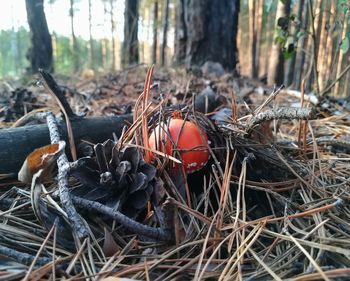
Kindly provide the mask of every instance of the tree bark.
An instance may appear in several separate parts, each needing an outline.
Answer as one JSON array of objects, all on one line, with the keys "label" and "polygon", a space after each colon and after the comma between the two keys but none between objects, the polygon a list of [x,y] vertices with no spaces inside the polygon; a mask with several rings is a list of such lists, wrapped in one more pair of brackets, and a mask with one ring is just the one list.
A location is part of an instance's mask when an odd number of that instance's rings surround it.
[{"label": "tree bark", "polygon": [[[344,57],[344,52],[341,50],[339,50],[339,57],[337,66],[336,71],[335,79],[339,76],[342,70],[343,63]],[[349,13],[350,12],[346,12],[344,15],[344,18],[342,30],[342,34],[341,38],[346,38],[347,33],[348,29],[348,21],[347,17]],[[338,81],[335,85],[334,90],[334,94],[337,96],[341,96],[340,87],[340,81]]]},{"label": "tree bark", "polygon": [[124,25],[124,33],[123,52],[123,56],[122,60],[125,67],[126,66],[132,64],[137,64],[139,61],[139,54],[138,31],[138,21],[139,15],[138,11],[139,1],[137,0],[129,0],[125,2]]},{"label": "tree bark", "polygon": [[257,67],[256,58],[257,60],[256,53],[257,46],[256,21],[255,13],[256,7],[256,1],[252,0],[249,0],[248,4],[249,14],[249,42],[248,47],[249,45],[249,52],[248,50],[249,56],[249,75],[252,79],[257,77],[257,70],[256,65]]},{"label": "tree bark", "polygon": [[256,18],[257,18],[255,26],[256,38],[256,46],[255,61],[256,73],[256,77],[259,77],[260,73],[260,59],[262,40],[261,40],[263,20],[264,1],[263,0],[259,0],[257,1]]},{"label": "tree bark", "polygon": [[186,54],[186,49],[187,31],[187,27],[185,23],[185,12],[184,8],[185,4],[185,0],[177,0],[176,3],[175,27],[175,31],[174,60],[175,64],[182,64],[185,62]]},{"label": "tree bark", "polygon": [[175,61],[182,62],[184,58],[187,66],[201,66],[207,61],[211,61],[221,63],[224,68],[231,71],[235,70],[236,64],[238,59],[236,39],[237,35],[239,6],[239,0],[223,0],[219,1],[201,0],[179,0],[177,3],[176,24],[177,30],[175,50]]},{"label": "tree bark", "polygon": [[153,12],[153,36],[152,55],[152,61],[155,65],[157,62],[157,54],[158,36],[158,0],[156,0],[154,1]]},{"label": "tree bark", "polygon": [[316,48],[316,56],[318,55],[320,44],[319,46],[320,41],[322,26],[323,18],[322,7],[324,0],[318,0],[317,3],[315,13],[315,24],[314,22],[316,34],[316,39],[317,41],[315,42]]},{"label": "tree bark", "polygon": [[270,62],[270,55],[271,47],[274,43],[274,35],[275,23],[274,18],[275,20],[276,13],[275,9],[270,9],[269,15],[268,16],[266,20],[266,26],[267,26],[265,34],[265,46],[264,50],[265,54],[264,69],[264,76],[267,80],[267,78]]},{"label": "tree bark", "polygon": [[[44,125],[35,125],[13,128],[4,129],[0,130],[0,174],[17,173],[22,165],[27,155],[37,148],[50,144],[50,139],[48,127],[45,123]],[[132,122],[132,115],[121,115],[123,116],[107,117],[95,117],[72,120],[72,127],[76,143],[79,143],[82,139],[91,141],[92,143],[102,142],[110,138],[113,139],[113,133],[116,133],[117,137],[119,137],[123,129],[127,124]],[[63,140],[67,141],[68,137],[65,123],[61,122],[59,125]]]},{"label": "tree bark", "polygon": [[331,69],[333,58],[333,51],[335,47],[336,36],[335,35],[333,31],[334,27],[334,24],[336,20],[337,8],[337,1],[332,1],[331,5],[330,16],[328,25],[330,30],[328,31],[328,35],[326,45],[327,46],[326,51],[325,57],[326,69],[323,77],[323,81],[328,85],[328,81],[331,74]]},{"label": "tree bark", "polygon": [[[268,69],[268,73],[267,82],[270,85],[280,85],[283,83],[284,75],[284,60],[282,51],[280,45],[274,42],[272,46],[271,54],[270,57],[270,61]],[[282,17],[286,17],[289,13],[290,9],[290,0],[286,1],[284,5],[282,1],[278,1],[277,11],[275,21],[275,28],[281,28],[277,25],[278,23],[278,19]]]},{"label": "tree bark", "polygon": [[32,45],[28,52],[27,56],[31,64],[28,70],[31,73],[35,73],[40,67],[48,71],[52,72],[53,69],[52,46],[51,36],[49,32],[47,23],[44,11],[43,0],[26,0],[26,6],[28,23],[30,28],[31,34],[31,43]]},{"label": "tree bark", "polygon": [[[291,58],[287,61],[286,73],[285,82],[286,86],[289,86],[293,84],[294,71],[295,69],[297,52],[295,51]],[[302,21],[302,15],[304,4],[304,0],[301,0],[297,2],[296,7],[296,12],[297,18],[301,23]],[[299,26],[294,26],[294,24],[290,32],[294,35],[296,35],[299,31],[300,30]],[[295,44],[295,47],[297,51],[297,44]]]},{"label": "tree bark", "polygon": [[[307,45],[307,41],[310,39],[307,39],[307,35],[305,34],[300,40],[298,43],[295,68],[294,80],[293,85],[294,83],[295,87],[299,89],[301,85],[301,80],[303,76],[304,72],[305,64],[305,52]],[[308,18],[307,1],[304,1],[302,17],[301,22],[301,26],[302,30],[307,30],[308,24],[309,19]]]},{"label": "tree bark", "polygon": [[[345,83],[344,88],[344,94],[348,103],[350,102],[350,72],[348,71],[346,75]],[[347,63],[350,64],[350,56],[348,56]]]},{"label": "tree bark", "polygon": [[165,61],[167,44],[167,34],[168,30],[169,14],[169,0],[166,0],[164,8],[164,13],[163,32],[162,44],[161,53],[161,65],[163,66],[165,65]]}]

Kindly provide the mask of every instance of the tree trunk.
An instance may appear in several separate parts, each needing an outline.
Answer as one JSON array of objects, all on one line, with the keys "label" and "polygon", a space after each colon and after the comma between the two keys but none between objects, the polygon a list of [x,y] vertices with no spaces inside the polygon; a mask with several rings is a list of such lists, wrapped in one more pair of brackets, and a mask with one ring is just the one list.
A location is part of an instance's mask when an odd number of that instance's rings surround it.
[{"label": "tree trunk", "polygon": [[[271,57],[268,69],[268,73],[267,82],[270,85],[280,85],[283,83],[284,75],[284,61],[283,54],[281,48],[281,46],[274,42],[272,46],[271,54],[270,57]],[[275,21],[275,28],[281,28],[277,25],[278,23],[278,19],[282,17],[286,17],[289,13],[290,7],[290,0],[286,1],[284,5],[282,1],[279,1],[278,3]]]},{"label": "tree trunk", "polygon": [[[346,99],[349,104],[350,100],[350,72],[348,71],[346,75],[345,83],[344,88],[344,92]],[[350,56],[348,56],[348,58],[347,63],[350,64]]]},{"label": "tree trunk", "polygon": [[187,66],[200,66],[207,61],[211,61],[221,63],[223,67],[229,70],[235,70],[236,64],[238,59],[236,39],[237,35],[239,6],[239,0],[223,0],[219,1],[201,0],[192,1],[188,0],[180,0],[177,2],[178,6],[176,24],[177,29],[175,57],[177,62],[182,62],[184,57]]},{"label": "tree trunk", "polygon": [[[329,59],[331,59],[330,67],[329,68],[329,72],[327,76],[327,85],[326,87],[330,84],[336,79],[337,67],[339,60],[341,42],[343,37],[342,36],[343,25],[340,23],[344,23],[346,18],[342,8],[337,5],[336,4],[337,9],[336,14],[335,21],[337,25],[336,32],[334,32],[332,39],[333,44],[331,44],[332,49],[329,56]],[[333,87],[332,93],[334,93],[334,89]]]},{"label": "tree trunk", "polygon": [[80,66],[79,65],[79,55],[77,41],[75,34],[74,27],[74,0],[70,0],[70,10],[71,26],[72,44],[72,50],[74,67],[74,71],[78,71]]},{"label": "tree trunk", "polygon": [[261,42],[262,29],[263,19],[264,1],[262,0],[258,0],[257,2],[256,17],[257,19],[255,23],[256,41],[256,46],[255,61],[256,73],[256,77],[259,77],[260,73],[260,64]]},{"label": "tree trunk", "polygon": [[252,78],[257,78],[256,57],[257,40],[256,35],[256,22],[255,13],[256,5],[256,1],[252,0],[249,0],[248,4],[249,14],[249,46],[248,44],[249,52],[248,50],[249,56],[249,76]]},{"label": "tree trunk", "polygon": [[335,44],[334,42],[336,41],[336,37],[333,31],[336,18],[337,10],[337,1],[332,1],[331,6],[329,23],[328,24],[328,28],[329,28],[327,40],[326,45],[327,46],[326,51],[325,57],[326,69],[323,76],[323,82],[328,83],[329,78],[331,74],[331,68],[333,57],[333,52]]},{"label": "tree trunk", "polygon": [[92,28],[92,10],[91,12],[92,5],[91,0],[88,0],[89,16],[89,36],[90,60],[90,67],[93,68],[94,68],[94,49],[93,45]]},{"label": "tree trunk", "polygon": [[163,33],[162,43],[161,54],[161,65],[163,66],[165,65],[165,61],[167,44],[167,36],[169,17],[169,0],[166,0],[164,8],[164,14]]},{"label": "tree trunk", "polygon": [[315,2],[317,3],[314,18],[315,24],[314,22],[315,27],[316,35],[315,33],[316,41],[315,43],[316,47],[316,57],[317,57],[319,50],[320,44],[319,46],[322,27],[323,18],[322,7],[324,0],[319,0]]},{"label": "tree trunk", "polygon": [[31,34],[31,43],[32,45],[28,52],[27,56],[31,64],[29,69],[28,69],[30,73],[35,73],[40,68],[44,69],[51,72],[53,71],[52,44],[51,40],[51,36],[49,32],[45,15],[44,11],[43,0],[26,0],[26,6],[28,23],[30,28]]},{"label": "tree trunk", "polygon": [[[307,44],[307,35],[305,34],[300,40],[298,43],[296,59],[296,62],[294,72],[294,81],[293,83],[297,89],[301,86],[301,80],[303,76],[304,71],[303,71],[305,64],[305,52]],[[303,10],[301,22],[301,29],[306,31],[308,26],[308,22],[309,20],[308,18],[307,1],[304,1],[304,4],[302,8]]]},{"label": "tree trunk", "polygon": [[139,60],[138,25],[138,4],[139,0],[129,0],[125,2],[124,25],[124,33],[123,52],[123,56],[122,60],[123,60],[125,66],[132,64],[138,64]]},{"label": "tree trunk", "polygon": [[[296,62],[296,51],[295,51],[292,56],[287,62],[287,66],[285,80],[284,78],[286,86],[288,86],[292,85],[293,81],[294,73]],[[299,0],[296,5],[296,9],[297,19],[300,21],[302,21],[302,15],[304,4],[304,0]],[[297,26],[293,25],[291,31],[292,34],[294,35],[298,33],[300,29]],[[297,43],[294,47],[297,49]]]},{"label": "tree trunk", "polygon": [[270,55],[266,54],[270,54],[271,48],[271,47],[274,43],[274,36],[275,22],[274,20],[276,15],[276,11],[271,9],[270,10],[269,14],[266,20],[266,26],[267,26],[265,34],[265,46],[264,50],[265,54],[264,69],[264,76],[267,80],[268,71],[270,62]]},{"label": "tree trunk", "polygon": [[325,84],[325,80],[324,79],[327,68],[326,61],[327,41],[329,30],[330,29],[326,26],[329,24],[330,15],[329,11],[331,10],[331,5],[330,1],[325,1],[324,5],[325,5],[324,9],[322,9],[324,18],[322,21],[321,31],[320,35],[318,55],[319,76],[318,76],[320,88],[320,90],[324,88]]},{"label": "tree trunk", "polygon": [[114,5],[113,5],[114,0],[110,0],[110,15],[111,29],[111,33],[112,51],[112,71],[115,71],[116,69],[116,55],[115,38],[115,29],[114,12],[113,14],[114,9]]},{"label": "tree trunk", "polygon": [[152,61],[155,65],[157,62],[157,53],[158,35],[158,0],[155,0],[153,10],[153,36],[152,55]]},{"label": "tree trunk", "polygon": [[175,22],[175,31],[174,60],[175,64],[181,64],[185,63],[186,53],[187,27],[185,23],[185,12],[184,8],[185,4],[185,0],[178,0],[176,1]]},{"label": "tree trunk", "polygon": [[[344,52],[341,50],[339,50],[339,57],[337,67],[336,75],[335,76],[335,80],[340,74],[342,69],[344,57]],[[342,30],[342,34],[341,38],[346,38],[347,33],[348,29],[348,22],[347,17],[349,13],[347,11],[344,16],[344,18]],[[340,81],[338,81],[335,85],[334,90],[334,94],[337,96],[341,96],[340,87]]]}]

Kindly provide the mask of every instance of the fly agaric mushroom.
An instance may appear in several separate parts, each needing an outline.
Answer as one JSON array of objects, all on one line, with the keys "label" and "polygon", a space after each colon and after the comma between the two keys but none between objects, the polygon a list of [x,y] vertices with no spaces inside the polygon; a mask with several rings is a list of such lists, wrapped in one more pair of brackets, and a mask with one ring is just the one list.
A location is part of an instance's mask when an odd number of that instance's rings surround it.
[{"label": "fly agaric mushroom", "polygon": [[[177,156],[172,154],[177,150],[180,154],[183,166],[186,173],[192,173],[203,168],[208,161],[209,157],[208,144],[208,138],[206,133],[196,124],[190,121],[186,121],[176,116],[169,121],[168,126],[163,123],[157,126],[153,131],[149,139],[150,149],[163,151],[168,155]],[[176,164],[175,168],[179,166]]]}]

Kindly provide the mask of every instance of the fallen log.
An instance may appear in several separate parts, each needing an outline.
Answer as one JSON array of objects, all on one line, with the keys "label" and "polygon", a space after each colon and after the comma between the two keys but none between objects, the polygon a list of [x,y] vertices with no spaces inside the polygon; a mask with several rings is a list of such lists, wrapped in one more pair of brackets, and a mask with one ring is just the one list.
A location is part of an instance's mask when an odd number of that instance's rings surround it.
[{"label": "fallen log", "polygon": [[[50,144],[50,140],[49,131],[47,125],[43,124],[44,125],[33,125],[16,128],[0,129],[0,174],[11,174],[16,175],[21,167],[27,155],[37,148]],[[123,116],[107,117],[99,117],[79,118],[71,121],[76,145],[82,140],[87,140],[94,143],[101,142],[113,137],[113,132],[119,137],[124,126],[132,123],[132,115],[121,115]],[[68,140],[66,124],[63,121],[59,123],[59,129],[62,135],[62,139],[66,141]]]}]

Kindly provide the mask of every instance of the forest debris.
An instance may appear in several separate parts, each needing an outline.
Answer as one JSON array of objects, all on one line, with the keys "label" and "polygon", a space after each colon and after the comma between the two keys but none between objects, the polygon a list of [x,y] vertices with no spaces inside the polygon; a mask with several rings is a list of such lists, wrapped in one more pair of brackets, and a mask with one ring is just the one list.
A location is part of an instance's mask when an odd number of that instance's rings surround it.
[{"label": "forest debris", "polygon": [[9,122],[16,121],[20,117],[34,109],[40,108],[42,106],[38,102],[37,97],[35,97],[31,91],[25,88],[20,87],[11,91],[10,96],[5,97],[1,97],[0,101],[0,105],[4,107],[2,109],[0,112],[0,121]]},{"label": "forest debris", "polygon": [[[318,105],[319,103],[319,98],[315,95],[312,93],[310,94],[304,94],[303,97],[304,100],[311,103],[313,105]],[[281,92],[281,94],[286,94],[297,98],[300,99],[302,98],[302,94],[300,91],[289,89],[283,89]]]},{"label": "forest debris", "polygon": [[[146,206],[137,219],[125,218],[122,210],[117,210],[92,196],[97,193],[90,193],[88,199],[82,187],[80,195],[72,194],[82,185],[96,184],[104,189],[105,194],[112,196],[111,174],[118,168],[118,175],[134,176],[131,172],[139,156],[131,149],[131,156],[119,166],[109,160],[112,153],[107,153],[114,142],[103,143],[107,139],[113,139],[111,125],[103,127],[110,134],[95,141],[91,138],[83,143],[93,151],[89,156],[70,163],[70,190],[73,204],[84,217],[94,233],[97,242],[86,242],[73,257],[72,267],[90,266],[86,261],[96,264],[96,278],[109,275],[143,280],[148,274],[152,280],[172,276],[176,278],[190,279],[196,276],[206,279],[217,279],[225,266],[231,263],[232,275],[228,274],[224,278],[236,278],[239,272],[248,279],[266,280],[267,275],[266,266],[281,279],[309,277],[316,278],[313,272],[305,276],[305,263],[309,262],[285,232],[289,232],[299,243],[305,247],[327,275],[326,267],[346,268],[349,259],[346,253],[349,230],[347,211],[337,202],[347,202],[349,198],[348,142],[340,137],[349,131],[349,120],[346,115],[322,118],[330,113],[320,110],[319,119],[308,122],[314,131],[315,138],[311,138],[311,132],[307,132],[305,155],[297,145],[298,127],[295,122],[279,122],[280,126],[273,136],[276,143],[265,145],[252,139],[256,126],[267,125],[279,106],[287,106],[296,100],[288,95],[273,96],[264,102],[265,96],[254,90],[251,95],[258,101],[249,105],[249,112],[237,110],[237,121],[230,109],[219,111],[216,125],[202,114],[181,108],[188,118],[203,123],[211,142],[210,147],[214,156],[204,170],[188,176],[188,184],[191,189],[191,203],[188,207],[182,201],[181,195],[175,197],[172,184],[166,174],[166,168],[159,163],[156,178],[162,180],[155,185],[150,204]],[[28,191],[22,187],[20,192],[15,194],[3,190],[0,197],[1,216],[9,223],[0,225],[0,243],[9,249],[13,247],[13,234],[26,244],[13,249],[22,252],[27,248],[32,255],[40,246],[46,233],[34,217],[33,209],[28,202]],[[91,110],[89,114],[101,114],[101,105],[111,102],[121,103],[119,97],[112,96],[119,90],[118,78],[114,78],[111,89],[100,96],[91,90],[71,97],[78,109],[88,104]],[[222,228],[212,232],[210,225],[214,223],[218,200],[222,195],[222,181],[227,181],[227,202],[223,205]],[[105,225],[113,234],[114,241],[120,250],[106,261],[102,249]],[[149,129],[156,122],[168,119],[174,108],[164,107],[165,102],[147,117]],[[49,191],[44,191],[37,197],[49,208],[48,215],[53,205],[48,196],[48,192],[55,200],[59,199],[55,185],[51,185]],[[84,175],[88,174],[93,181],[85,184],[75,178],[73,170],[75,163],[85,167]],[[72,260],[72,255],[77,251],[67,251],[66,245],[57,240],[55,256],[60,256],[65,260]],[[123,138],[121,148],[130,147],[142,149],[142,144],[136,146],[132,138],[135,132],[141,125],[141,118],[134,123],[136,129],[130,132],[130,138]],[[206,86],[204,78],[194,78],[189,88],[189,95],[200,91]],[[42,256],[49,257],[47,265],[52,265],[52,246],[54,242],[50,237],[50,244],[45,246]],[[87,119],[72,121],[74,133],[79,135]],[[174,226],[181,231],[175,231],[179,236],[186,235],[186,239],[179,245],[174,244]],[[121,92],[121,96],[129,101],[142,91],[141,84],[132,88],[133,96],[128,98]],[[233,84],[220,84],[220,94],[229,94]],[[221,172],[231,161],[235,163],[229,178]],[[267,122],[261,117],[268,109],[268,102],[274,105]],[[252,122],[257,122],[250,135],[243,135]],[[238,198],[237,192],[239,186],[245,190]],[[66,277],[71,279],[77,272],[71,271]],[[143,184],[142,177],[136,184],[136,189]],[[248,242],[249,233],[258,235]],[[112,222],[116,215],[122,222]],[[259,131],[268,134],[269,127]],[[166,92],[171,87],[166,85],[162,91]],[[162,103],[156,95],[153,100]],[[185,98],[184,103],[189,104],[191,100]],[[101,204],[108,209],[100,211]],[[90,274],[88,269],[81,278]],[[59,266],[53,269],[60,274]],[[280,146],[281,142],[285,142],[287,146]],[[235,262],[243,259],[243,264]],[[229,160],[225,161],[227,151]],[[23,216],[29,219],[23,222]],[[96,133],[90,129],[89,134]],[[237,107],[243,104],[239,101]]]},{"label": "forest debris", "polygon": [[[0,130],[0,173],[13,174],[13,177],[17,177],[17,174],[26,158],[31,152],[40,147],[50,144],[49,131],[46,124],[40,125],[32,125],[16,128],[8,128]],[[132,115],[121,115],[123,116],[103,117],[93,117],[77,119],[72,121],[72,126],[74,133],[76,143],[86,140],[92,143],[102,142],[113,137],[114,132],[119,138],[123,129],[123,128],[132,122]],[[66,127],[63,121],[57,123],[63,138],[63,140],[67,140],[67,132]]]},{"label": "forest debris", "polygon": [[104,240],[102,248],[103,252],[107,258],[108,257],[112,256],[116,253],[121,250],[121,249],[115,241],[112,235],[105,226],[104,231]]},{"label": "forest debris", "polygon": [[220,63],[211,61],[207,61],[202,65],[201,70],[203,75],[209,77],[207,76],[212,76],[219,77],[225,74],[225,71],[223,67]]},{"label": "forest debris", "polygon": [[30,183],[34,174],[37,173],[41,168],[45,171],[42,175],[42,178],[50,177],[53,168],[59,155],[65,147],[65,142],[61,142],[52,144],[36,149],[31,153],[27,157],[23,164],[21,169],[18,174],[18,180],[24,183]]},{"label": "forest debris", "polygon": [[273,109],[271,109],[267,110],[256,115],[251,118],[250,120],[246,131],[249,133],[255,126],[261,123],[266,121],[277,120],[309,120],[315,118],[315,113],[313,109],[309,108],[295,108],[289,107],[287,108],[281,107]]},{"label": "forest debris", "polygon": [[[57,160],[58,172],[58,186],[60,197],[61,202],[71,224],[73,229],[79,238],[82,239],[88,237],[89,231],[86,225],[75,209],[71,199],[71,195],[70,195],[68,178],[69,164],[66,154],[63,151],[59,156]],[[60,143],[60,136],[56,120],[53,114],[47,114],[47,121],[50,134],[50,138],[52,143]]]},{"label": "forest debris", "polygon": [[75,196],[72,196],[72,200],[75,205],[88,211],[92,211],[101,213],[108,216],[125,227],[125,228],[137,234],[152,238],[158,241],[171,241],[172,239],[171,229],[166,229],[158,227],[153,227],[146,225],[140,223],[132,219],[118,211],[115,210],[107,206],[95,201],[87,200],[83,198]]},{"label": "forest debris", "polygon": [[7,257],[15,259],[18,262],[22,264],[29,265],[35,260],[37,265],[41,265],[42,266],[51,262],[52,260],[51,258],[43,257],[37,257],[33,255],[15,250],[7,247],[3,245],[0,245],[0,254]]},{"label": "forest debris", "polygon": [[95,145],[95,159],[85,158],[81,158],[71,165],[70,174],[80,181],[82,185],[74,189],[72,193],[86,199],[99,202],[113,207],[114,209],[122,212],[130,217],[137,217],[139,213],[145,209],[154,191],[154,186],[157,185],[156,171],[155,167],[145,162],[138,148],[132,147],[126,147],[119,151],[113,142],[110,140],[100,144]]},{"label": "forest debris", "polygon": [[73,132],[70,118],[75,118],[76,116],[73,112],[66,98],[65,97],[63,92],[51,75],[47,72],[42,69],[39,69],[39,73],[41,74],[44,79],[46,83],[45,87],[52,95],[58,104],[65,117],[65,119],[71,154],[74,161],[77,160],[77,154],[76,149]]},{"label": "forest debris", "polygon": [[218,98],[216,94],[210,86],[209,85],[204,89],[199,93],[199,94],[195,96],[194,101],[194,109],[197,111],[204,113],[209,113],[213,111],[218,105]]}]

